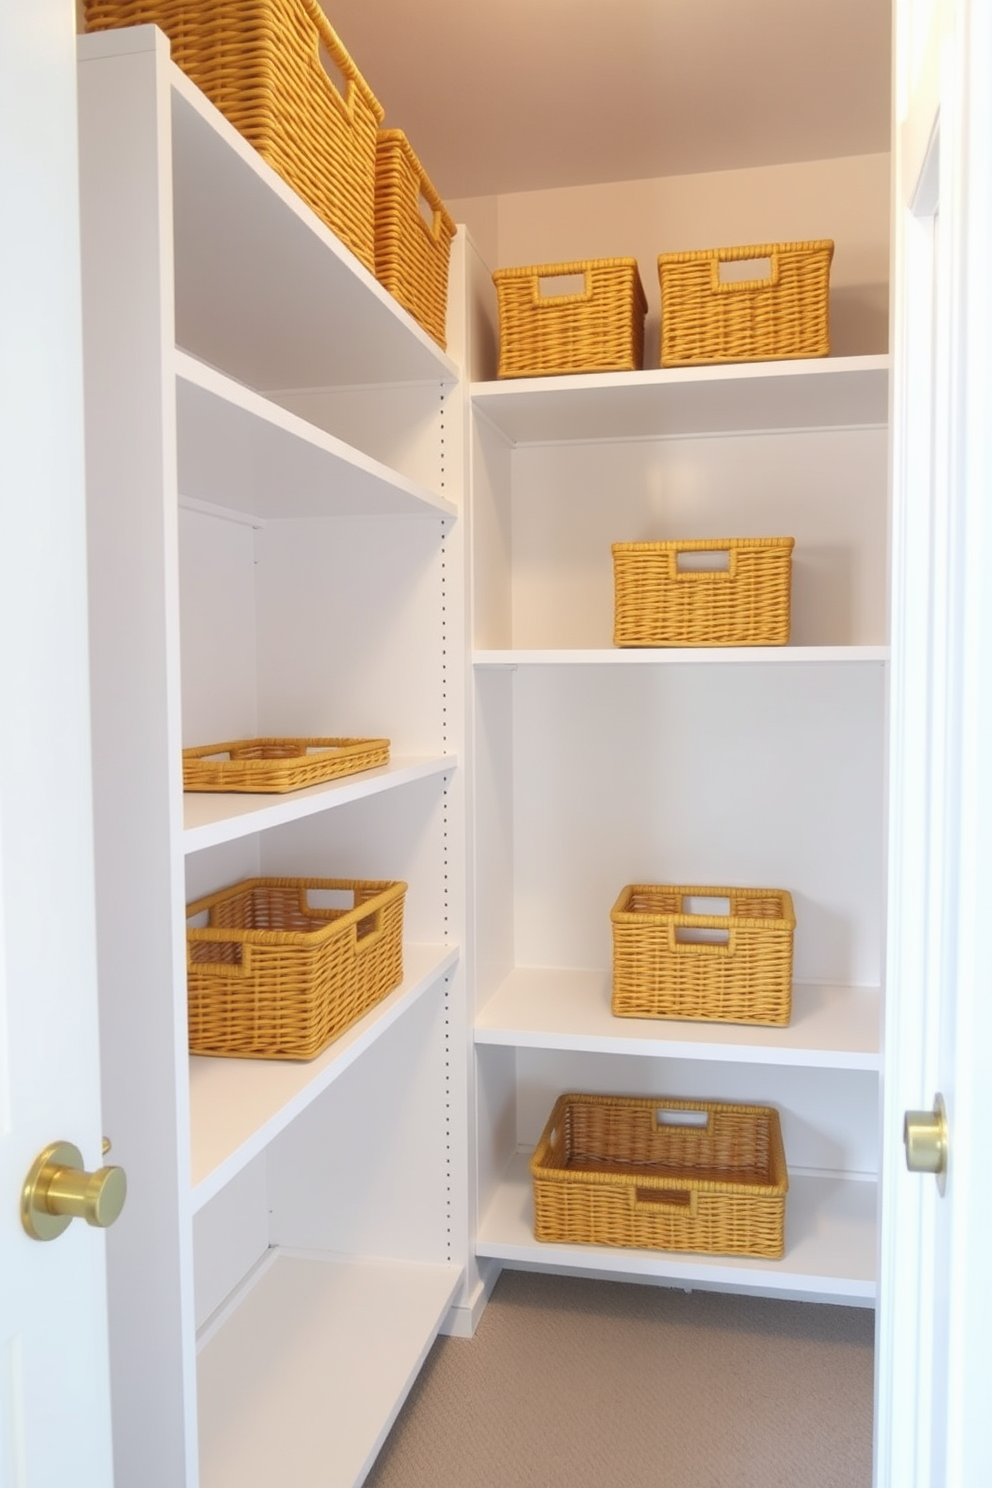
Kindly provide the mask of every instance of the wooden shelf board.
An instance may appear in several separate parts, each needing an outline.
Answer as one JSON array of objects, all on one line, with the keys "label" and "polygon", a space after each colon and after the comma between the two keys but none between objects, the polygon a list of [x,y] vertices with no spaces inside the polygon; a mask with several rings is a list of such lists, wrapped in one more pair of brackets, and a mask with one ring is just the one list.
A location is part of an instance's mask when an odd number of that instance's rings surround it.
[{"label": "wooden shelf board", "polygon": [[416,514],[456,515],[457,508],[451,503],[180,350],[176,350],[179,502],[198,501],[261,520],[334,516]]},{"label": "wooden shelf board", "polygon": [[798,983],[794,986],[792,1020],[785,1028],[615,1017],[610,1010],[610,971],[517,968],[476,1016],[475,1044],[664,1058],[854,1070],[879,1070],[881,1063],[881,994],[879,988],[852,988]]},{"label": "wooden shelf board", "polygon": [[197,1378],[201,1482],[204,1488],[272,1488],[275,1484],[349,1488],[363,1481],[434,1341],[462,1278],[457,1266],[319,1257],[288,1251],[273,1251],[258,1269],[219,1328],[209,1328],[198,1357]]},{"label": "wooden shelf board", "polygon": [[515,444],[528,444],[766,432],[824,428],[884,426],[888,417],[888,359],[887,355],[756,363],[725,366],[505,380],[471,385],[472,406]]},{"label": "wooden shelf board", "polygon": [[312,1061],[249,1060],[195,1056],[190,1058],[190,1106],[192,1207],[194,1213],[212,1198],[354,1062],[458,961],[458,947],[404,944],[404,976],[402,984]]},{"label": "wooden shelf board", "polygon": [[518,1266],[656,1280],[691,1287],[697,1286],[870,1306],[875,1298],[877,1185],[871,1180],[830,1176],[791,1175],[786,1214],[786,1254],[781,1261],[729,1257],[701,1256],[595,1246],[545,1244],[534,1241],[532,1190],[527,1153],[514,1156],[480,1225],[476,1248],[477,1255]]},{"label": "wooden shelf board", "polygon": [[476,669],[534,666],[724,665],[729,666],[781,665],[843,665],[886,664],[891,653],[887,645],[850,645],[843,646],[725,647],[663,648],[576,648],[480,649],[473,652],[473,664]]},{"label": "wooden shelf board", "polygon": [[438,757],[401,757],[392,759],[387,765],[290,793],[257,795],[234,793],[188,792],[183,795],[184,822],[183,847],[186,854],[244,837],[432,776],[445,774],[457,766],[457,756],[447,755]]}]

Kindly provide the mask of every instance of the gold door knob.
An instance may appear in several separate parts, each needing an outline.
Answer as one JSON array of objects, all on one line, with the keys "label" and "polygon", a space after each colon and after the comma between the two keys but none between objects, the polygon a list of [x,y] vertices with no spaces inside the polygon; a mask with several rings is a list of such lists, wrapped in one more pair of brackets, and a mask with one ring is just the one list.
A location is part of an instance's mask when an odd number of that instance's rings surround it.
[{"label": "gold door knob", "polygon": [[948,1127],[944,1102],[942,1096],[937,1094],[932,1111],[910,1111],[906,1113],[904,1123],[904,1138],[907,1165],[910,1171],[933,1174],[937,1178],[939,1190],[944,1193],[948,1156]]},{"label": "gold door knob", "polygon": [[51,1144],[38,1155],[27,1176],[22,1190],[21,1213],[23,1227],[32,1239],[51,1240],[63,1233],[73,1218],[80,1218],[90,1225],[103,1228],[115,1223],[123,1207],[127,1188],[125,1171],[119,1167],[104,1167],[92,1173],[84,1171],[82,1156],[78,1148],[66,1141]]}]

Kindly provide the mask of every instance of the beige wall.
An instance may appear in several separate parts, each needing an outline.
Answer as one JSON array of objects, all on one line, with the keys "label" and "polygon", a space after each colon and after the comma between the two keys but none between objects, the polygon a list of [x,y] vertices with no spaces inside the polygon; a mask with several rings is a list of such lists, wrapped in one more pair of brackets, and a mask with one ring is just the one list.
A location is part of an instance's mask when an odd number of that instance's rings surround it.
[{"label": "beige wall", "polygon": [[836,245],[831,278],[831,344],[835,356],[887,351],[888,347],[889,187],[890,156],[881,154],[816,162],[459,200],[447,204],[456,220],[466,224],[483,258],[492,268],[617,256],[636,257],[648,301],[647,365],[657,365],[659,301],[657,258],[659,252],[832,237]]}]

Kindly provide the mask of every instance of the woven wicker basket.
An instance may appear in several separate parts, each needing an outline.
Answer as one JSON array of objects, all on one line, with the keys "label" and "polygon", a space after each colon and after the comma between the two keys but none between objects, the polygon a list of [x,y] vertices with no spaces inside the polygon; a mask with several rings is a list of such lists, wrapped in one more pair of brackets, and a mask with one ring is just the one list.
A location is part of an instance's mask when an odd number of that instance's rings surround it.
[{"label": "woven wicker basket", "polygon": [[[613,544],[612,549],[615,581],[614,644],[621,647],[763,646],[787,644],[790,631],[793,538],[750,538]],[[714,571],[680,566],[681,554],[728,554],[727,568]]]},{"label": "woven wicker basket", "polygon": [[[242,882],[187,905],[188,922],[206,919],[205,925],[187,924],[187,971],[190,1051],[196,1054],[295,1060],[311,1059],[402,981],[402,932],[405,883],[333,879],[258,878]],[[333,897],[350,899],[351,908],[317,907],[310,898],[329,891]]]},{"label": "woven wicker basket", "polygon": [[649,1098],[568,1094],[558,1098],[530,1164],[534,1197],[534,1234],[538,1241],[642,1248],[777,1259],[784,1255],[784,1219],[788,1178],[777,1110],[767,1107]]},{"label": "woven wicker basket", "polygon": [[[155,23],[170,37],[173,60],[372,273],[375,265],[374,221],[376,134],[384,112],[315,0],[112,0],[84,0],[88,31]],[[343,94],[325,68],[325,56],[341,76]]]},{"label": "woven wicker basket", "polygon": [[[504,378],[606,371],[640,370],[643,365],[644,325],[646,301],[635,258],[618,258],[496,270],[492,277],[497,289],[500,329],[499,376]],[[583,275],[585,288],[575,293],[543,293],[541,281]]]},{"label": "woven wicker basket", "polygon": [[[375,262],[377,278],[443,349],[446,345],[446,322],[450,245],[457,229],[402,130],[379,130],[376,161]],[[430,210],[431,220],[429,224],[421,210],[421,202]]]},{"label": "woven wicker basket", "polygon": [[[613,943],[612,1011],[617,1016],[708,1020],[784,1027],[790,1021],[795,917],[790,893],[776,890],[650,885],[625,886],[611,912]],[[690,907],[693,899],[729,900],[728,913],[699,912],[702,906]]]},{"label": "woven wicker basket", "polygon": [[[663,367],[827,356],[829,352],[829,277],[834,245],[830,239],[664,254],[657,259],[661,293],[661,363]],[[721,280],[720,263],[769,260],[770,270],[750,279]]]},{"label": "woven wicker basket", "polygon": [[390,746],[387,739],[333,738],[255,738],[183,749],[183,789],[188,792],[227,792],[282,793],[325,782],[388,763]]}]

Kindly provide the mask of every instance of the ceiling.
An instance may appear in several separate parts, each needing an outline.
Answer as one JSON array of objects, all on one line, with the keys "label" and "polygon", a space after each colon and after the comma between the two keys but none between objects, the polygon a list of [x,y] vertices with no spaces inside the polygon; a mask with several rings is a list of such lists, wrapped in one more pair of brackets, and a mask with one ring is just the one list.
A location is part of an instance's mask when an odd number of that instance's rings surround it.
[{"label": "ceiling", "polygon": [[386,125],[404,129],[439,192],[448,199],[883,152],[889,148],[890,0],[320,0],[339,35],[387,113]]}]

